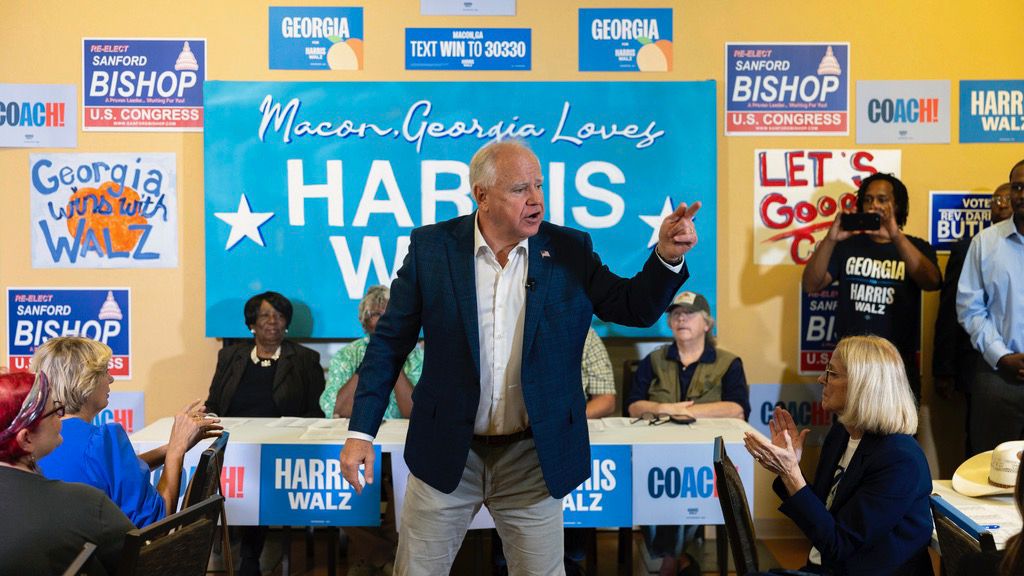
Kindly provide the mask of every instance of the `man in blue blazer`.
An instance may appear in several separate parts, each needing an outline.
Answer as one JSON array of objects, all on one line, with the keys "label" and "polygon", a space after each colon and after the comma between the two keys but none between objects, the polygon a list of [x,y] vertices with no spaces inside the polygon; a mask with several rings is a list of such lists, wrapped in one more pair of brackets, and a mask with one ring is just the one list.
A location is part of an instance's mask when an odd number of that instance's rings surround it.
[{"label": "man in blue blazer", "polygon": [[358,465],[365,464],[367,482],[372,482],[373,443],[397,374],[422,329],[425,342],[423,372],[414,394],[405,452],[410,474],[400,532],[395,574],[447,574],[471,520],[483,503],[487,505],[504,542],[511,574],[560,574],[562,570],[562,497],[589,477],[591,464],[580,367],[583,346],[593,313],[603,320],[633,326],[648,326],[656,322],[688,275],[682,257],[698,242],[692,219],[700,205],[682,205],[661,224],[658,245],[638,274],[629,280],[618,277],[600,262],[586,233],[544,222],[543,178],[538,158],[519,141],[486,144],[470,162],[470,180],[478,210],[473,214],[413,230],[407,257],[391,287],[391,301],[369,344],[360,371],[349,436],[340,457],[344,477],[358,488]]}]

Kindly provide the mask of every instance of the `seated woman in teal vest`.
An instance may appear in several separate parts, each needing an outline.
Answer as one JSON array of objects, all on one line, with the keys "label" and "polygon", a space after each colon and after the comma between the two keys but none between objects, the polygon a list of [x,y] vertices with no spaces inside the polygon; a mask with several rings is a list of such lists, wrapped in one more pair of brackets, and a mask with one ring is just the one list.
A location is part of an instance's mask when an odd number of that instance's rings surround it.
[{"label": "seated woman in teal vest", "polygon": [[[691,292],[681,292],[673,301],[668,310],[667,321],[675,341],[655,349],[640,362],[626,401],[630,416],[636,418],[656,418],[665,415],[681,415],[699,418],[731,418],[746,419],[750,413],[749,392],[741,359],[730,352],[717,348],[711,331],[714,323],[707,300],[702,295]],[[660,575],[680,575],[700,574],[700,568],[691,556],[682,552],[686,538],[692,538],[698,526],[644,526],[644,534],[648,549],[653,556],[662,558]]]}]

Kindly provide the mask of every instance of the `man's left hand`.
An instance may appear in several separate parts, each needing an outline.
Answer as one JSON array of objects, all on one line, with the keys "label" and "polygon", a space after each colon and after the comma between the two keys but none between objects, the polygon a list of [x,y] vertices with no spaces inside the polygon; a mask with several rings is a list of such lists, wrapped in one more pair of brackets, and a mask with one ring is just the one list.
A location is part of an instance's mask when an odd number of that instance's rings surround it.
[{"label": "man's left hand", "polygon": [[657,247],[657,251],[661,258],[670,263],[678,263],[684,255],[688,252],[697,244],[698,236],[693,220],[702,203],[698,201],[688,206],[685,202],[680,204],[675,211],[664,219],[659,230],[659,241]]}]

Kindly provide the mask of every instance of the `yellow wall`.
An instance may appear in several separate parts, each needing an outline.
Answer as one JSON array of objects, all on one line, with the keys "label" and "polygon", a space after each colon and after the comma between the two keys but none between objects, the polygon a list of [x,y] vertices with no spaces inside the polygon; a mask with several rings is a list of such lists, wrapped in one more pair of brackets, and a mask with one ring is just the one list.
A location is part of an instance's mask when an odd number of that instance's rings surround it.
[{"label": "yellow wall", "polygon": [[[850,137],[723,137],[721,127],[725,41],[848,41],[851,45],[851,101],[855,101],[855,80],[952,79],[952,142],[957,142],[957,80],[1022,78],[1020,23],[1024,5],[1017,0],[970,3],[955,0],[868,2],[690,0],[685,2],[518,0],[518,17],[427,18],[419,16],[419,0],[371,0],[364,2],[365,70],[360,72],[268,71],[267,3],[254,1],[145,1],[6,0],[0,3],[0,83],[82,83],[82,37],[206,37],[208,80],[341,81],[386,80],[714,80],[718,81],[719,333],[722,346],[742,354],[750,383],[795,383],[810,380],[796,375],[799,267],[752,265],[753,180],[752,157],[755,148],[855,148],[853,125]],[[190,399],[205,397],[220,342],[204,337],[203,166],[202,133],[79,133],[78,152],[174,152],[177,156],[179,208],[179,268],[155,270],[36,270],[30,265],[28,154],[41,150],[0,149],[3,216],[0,228],[0,286],[130,286],[132,290],[134,379],[117,383],[114,390],[144,390],[147,421],[170,415]],[[668,74],[577,73],[577,7],[674,6],[675,70]],[[408,72],[404,70],[403,33],[405,27],[476,26],[533,28],[533,70],[529,72]],[[907,232],[927,238],[927,190],[993,189],[1024,154],[1022,145],[952,144],[902,146],[902,177],[910,189],[912,210]],[[960,427],[947,401],[931,401],[931,329],[937,297],[925,298],[925,403],[941,417],[946,436],[954,439]],[[774,500],[760,474],[756,516],[773,516]],[[945,448],[951,440],[938,436],[946,478],[957,455]],[[356,2],[279,1],[275,5],[360,5]],[[6,310],[0,307],[0,325],[6,326]],[[0,344],[6,354],[6,328]]]}]

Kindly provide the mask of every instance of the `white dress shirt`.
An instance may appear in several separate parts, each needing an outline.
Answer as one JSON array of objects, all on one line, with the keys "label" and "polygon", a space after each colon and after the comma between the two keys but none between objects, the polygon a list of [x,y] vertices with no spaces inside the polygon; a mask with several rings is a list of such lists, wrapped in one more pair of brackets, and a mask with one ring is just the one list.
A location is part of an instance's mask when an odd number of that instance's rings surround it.
[{"label": "white dress shirt", "polygon": [[981,353],[988,364],[995,370],[999,358],[1008,354],[1024,352],[1024,237],[1017,229],[1012,217],[977,234],[972,240],[958,285],[957,302],[958,319],[969,335],[972,346]]},{"label": "white dress shirt", "polygon": [[[474,424],[474,435],[506,435],[523,430],[530,425],[523,397],[521,381],[526,292],[526,284],[528,277],[528,239],[524,239],[511,250],[505,266],[500,266],[495,255],[482,236],[477,215],[474,219],[474,268],[477,304],[481,379],[480,384],[480,398]],[[669,270],[678,274],[685,262],[685,258],[674,264],[667,263],[658,253],[658,260]],[[373,442],[375,436],[351,430],[347,437]]]},{"label": "white dress shirt", "polygon": [[521,240],[510,252],[503,268],[481,234],[477,217],[474,228],[474,265],[477,302],[480,366],[480,398],[475,419],[474,433],[484,435],[503,435],[524,430],[529,424],[522,392],[521,372],[528,261],[528,239]]}]

